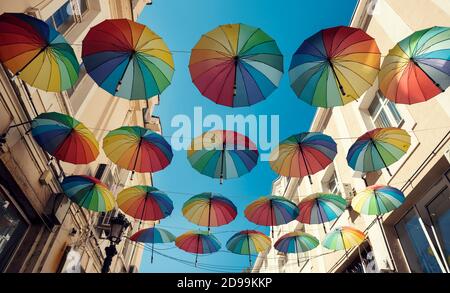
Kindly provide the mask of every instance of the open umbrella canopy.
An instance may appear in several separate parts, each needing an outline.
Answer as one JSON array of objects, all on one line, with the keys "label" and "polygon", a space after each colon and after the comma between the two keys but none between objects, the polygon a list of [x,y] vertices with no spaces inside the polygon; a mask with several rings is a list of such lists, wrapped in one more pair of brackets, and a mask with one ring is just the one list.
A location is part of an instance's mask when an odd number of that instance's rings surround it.
[{"label": "open umbrella canopy", "polygon": [[281,252],[286,253],[293,253],[306,252],[311,250],[315,248],[319,245],[319,240],[315,237],[307,233],[298,231],[296,231],[285,234],[278,239],[274,245],[275,249]]},{"label": "open umbrella canopy", "polygon": [[358,138],[348,151],[347,158],[348,165],[356,171],[365,172],[370,172],[380,170],[386,167],[389,173],[391,173],[387,167],[396,162],[406,153],[410,146],[411,142],[411,137],[406,131],[398,128],[388,127],[390,128],[377,128],[366,133]]},{"label": "open umbrella canopy", "polygon": [[260,253],[265,251],[269,249],[271,245],[271,241],[269,237],[259,231],[253,230],[244,230],[235,234],[227,241],[226,246],[228,250],[236,254],[249,255],[249,263],[251,267],[251,255]]},{"label": "open umbrella canopy", "polygon": [[115,206],[115,201],[113,196],[106,185],[96,178],[90,176],[78,175],[65,177],[61,185],[63,191],[67,197],[81,207],[83,207],[92,211],[101,212],[106,212],[112,210]]},{"label": "open umbrella canopy", "polygon": [[159,220],[168,216],[173,212],[173,201],[163,192],[154,187],[150,186],[139,185],[124,189],[117,195],[117,202],[120,209],[126,214],[136,219],[147,221],[154,221]]},{"label": "open umbrella canopy", "polygon": [[103,148],[107,157],[113,162],[122,168],[142,173],[149,172],[156,172],[163,169],[169,165],[173,156],[172,149],[168,142],[159,134],[143,127],[135,126],[123,126],[108,133],[103,140]]},{"label": "open umbrella canopy", "polygon": [[193,82],[202,94],[214,102],[225,106],[234,107],[250,106],[263,100],[268,96],[278,87],[283,71],[283,57],[275,41],[260,29],[243,24],[227,24],[218,27],[202,36],[199,41],[192,50],[190,59],[189,68]]},{"label": "open umbrella canopy", "polygon": [[45,91],[54,92],[60,92],[69,89],[74,85],[78,78],[79,65],[73,49],[66,41],[63,36],[43,21],[21,13],[3,13],[0,17],[0,61],[13,73],[32,86]]},{"label": "open umbrella canopy", "polygon": [[292,89],[300,99],[311,105],[326,108],[344,105],[359,98],[375,81],[380,67],[380,52],[374,39],[361,29],[343,26],[339,26],[322,30],[304,41],[295,53],[292,59],[289,71],[289,75]]},{"label": "open umbrella canopy", "polygon": [[234,220],[237,214],[237,208],[229,199],[217,193],[205,192],[192,197],[184,203],[182,210],[183,215],[191,222],[201,226],[214,227],[221,226],[229,223]]},{"label": "open umbrella canopy", "polygon": [[406,104],[413,104],[426,101],[441,93],[450,86],[450,28],[437,26],[415,32],[398,43],[395,47],[390,50],[388,55],[384,59],[379,73],[380,89],[384,96],[397,103]]},{"label": "open umbrella canopy", "polygon": [[88,73],[100,87],[113,95],[132,100],[143,100],[161,94],[171,81],[174,69],[174,65],[171,53],[162,39],[156,34],[144,25],[125,19],[106,20],[91,28],[83,41],[82,48],[82,54],[83,62]]},{"label": "open umbrella canopy", "polygon": [[166,230],[161,228],[152,227],[150,228],[140,230],[132,235],[129,239],[136,242],[147,243],[167,243],[174,242],[176,237],[170,232]]},{"label": "open umbrella canopy", "polygon": [[363,232],[355,228],[346,226],[344,227],[340,227],[335,229],[327,234],[322,242],[323,246],[331,250],[348,250],[353,247],[357,246],[363,242],[365,238],[365,236]]},{"label": "open umbrella canopy", "polygon": [[347,201],[339,195],[334,194],[322,193],[314,193],[302,199],[298,205],[299,209],[299,215],[297,218],[298,222],[309,224],[322,224],[333,220],[340,216],[345,210],[347,206]]},{"label": "open umbrella canopy", "polygon": [[405,200],[405,196],[401,191],[396,188],[388,186],[382,185],[374,185],[368,187],[364,190],[358,193],[352,200],[352,208],[357,212],[362,214],[371,215],[381,215],[389,212],[397,208],[402,205]]},{"label": "open umbrella canopy", "polygon": [[188,159],[193,168],[202,174],[214,178],[219,178],[221,183],[223,179],[227,179],[239,177],[251,171],[256,166],[259,155],[256,145],[247,137],[237,132],[224,130],[212,130],[205,133],[193,140],[187,152]]},{"label": "open umbrella canopy", "polygon": [[31,125],[31,132],[33,137],[40,146],[47,152],[59,160],[75,164],[86,164],[95,160],[99,153],[99,146],[92,132],[76,119],[67,115],[55,112],[47,112],[39,115],[32,120]]},{"label": "open umbrella canopy", "polygon": [[271,168],[277,173],[286,177],[294,177],[299,178],[312,175],[322,170],[332,162],[337,152],[337,147],[335,142],[330,136],[317,132],[304,132],[299,134],[293,135],[284,140],[272,151],[269,159]]},{"label": "open umbrella canopy", "polygon": [[210,254],[219,251],[221,247],[219,240],[213,235],[208,232],[204,231],[196,230],[191,230],[177,237],[175,241],[176,246],[181,249],[187,252],[192,253],[196,255],[195,261],[195,265],[197,264],[198,254]]}]

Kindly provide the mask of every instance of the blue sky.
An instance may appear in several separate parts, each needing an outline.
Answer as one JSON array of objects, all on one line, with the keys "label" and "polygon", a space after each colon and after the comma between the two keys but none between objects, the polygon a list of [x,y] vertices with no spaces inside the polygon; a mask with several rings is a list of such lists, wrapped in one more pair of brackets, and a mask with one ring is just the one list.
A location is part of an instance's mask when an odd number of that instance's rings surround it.
[{"label": "blue sky", "polygon": [[[175,72],[172,83],[160,97],[160,105],[156,108],[154,115],[160,116],[164,135],[168,139],[178,129],[171,126],[171,120],[175,115],[182,114],[193,117],[194,107],[202,107],[203,117],[209,114],[226,115],[279,115],[279,138],[283,139],[293,134],[308,130],[315,112],[314,108],[300,101],[291,90],[287,73],[291,57],[303,40],[321,29],[339,25],[348,25],[357,1],[313,0],[306,1],[292,0],[275,1],[265,0],[154,0],[152,6],[147,6],[139,17],[138,22],[145,24],[163,38],[172,51],[189,51],[203,34],[222,24],[235,23],[243,23],[260,28],[275,39],[284,57],[285,72],[280,85],[266,100],[250,107],[238,108],[231,108],[215,104],[203,96],[192,83],[188,69],[189,53],[174,52]],[[220,185],[217,179],[207,177],[192,169],[186,157],[186,151],[175,151],[173,160],[170,166],[160,172],[153,174],[154,186],[168,193],[174,203],[174,210],[171,216],[161,221],[160,227],[165,228],[177,235],[199,227],[184,218],[181,211],[184,201],[201,192],[217,192],[231,199],[238,208],[238,217],[228,225],[211,229],[222,243],[222,249],[217,253],[206,256],[200,256],[198,268],[192,265],[196,256],[177,249],[174,244],[154,245],[159,252],[167,256],[156,254],[153,264],[150,263],[150,251],[144,253],[140,272],[240,272],[248,266],[248,257],[227,252],[225,245],[228,239],[237,231],[247,229],[257,229],[268,234],[269,230],[247,221],[243,213],[246,206],[252,201],[261,196],[270,194],[272,181],[277,178],[267,162],[260,162],[251,172],[238,179],[231,179]]]}]

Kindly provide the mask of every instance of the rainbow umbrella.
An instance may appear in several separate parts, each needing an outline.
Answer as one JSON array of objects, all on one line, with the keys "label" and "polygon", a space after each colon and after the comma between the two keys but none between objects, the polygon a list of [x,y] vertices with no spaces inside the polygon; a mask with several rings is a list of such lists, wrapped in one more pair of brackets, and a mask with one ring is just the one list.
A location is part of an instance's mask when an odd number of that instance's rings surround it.
[{"label": "rainbow umbrella", "polygon": [[99,153],[99,146],[92,132],[82,123],[70,116],[55,112],[47,112],[39,115],[31,121],[31,132],[33,137],[40,146],[47,152],[59,160],[75,164],[87,164],[95,160]]},{"label": "rainbow umbrella", "polygon": [[126,214],[136,219],[144,221],[156,221],[164,218],[170,215],[173,209],[173,204],[171,199],[163,192],[154,187],[150,186],[139,185],[124,189],[117,195],[117,202],[120,209]]},{"label": "rainbow umbrella", "polygon": [[201,226],[207,226],[209,231],[211,226],[215,227],[227,224],[234,220],[237,214],[237,209],[233,202],[221,195],[216,193],[206,192],[192,197],[184,203],[182,210],[183,215],[191,222]]},{"label": "rainbow umbrella", "polygon": [[187,252],[194,253],[196,254],[195,263],[195,267],[198,259],[198,254],[208,254],[216,252],[222,247],[218,239],[213,235],[208,232],[204,231],[196,230],[197,231],[191,230],[177,237],[175,241],[176,246],[181,249]]},{"label": "rainbow umbrella", "polygon": [[299,213],[298,207],[292,202],[283,197],[279,196],[275,196],[263,196],[249,204],[244,211],[246,218],[250,221],[258,225],[271,226],[272,230],[272,238],[274,233],[273,226],[283,225],[292,221],[295,220]]},{"label": "rainbow umbrella", "polygon": [[193,82],[202,94],[215,103],[231,107],[240,107],[249,106],[265,99],[278,87],[283,71],[283,57],[275,41],[260,29],[243,24],[229,24],[220,26],[202,36],[191,52],[189,68]]},{"label": "rainbow umbrella", "polygon": [[78,205],[92,211],[101,212],[106,212],[112,210],[115,206],[115,201],[113,196],[106,185],[94,177],[82,175],[66,176],[61,184],[62,190],[69,199]]},{"label": "rainbow umbrella", "polygon": [[141,230],[140,230],[131,236],[130,239],[132,241],[144,243],[151,243],[152,247],[151,256],[151,263],[153,263],[154,245],[156,243],[167,243],[174,242],[175,240],[175,236],[171,233],[168,231],[164,229],[153,227],[145,229]]},{"label": "rainbow umbrella", "polygon": [[327,234],[322,242],[322,244],[324,247],[334,251],[341,250],[345,250],[345,254],[347,255],[349,249],[359,245],[365,240],[365,236],[363,232],[355,228],[347,226],[339,227],[332,231]]},{"label": "rainbow umbrella", "polygon": [[282,141],[272,152],[269,159],[271,168],[277,173],[286,177],[294,177],[299,178],[307,176],[312,184],[311,175],[316,173],[322,170],[332,162],[337,152],[337,147],[335,142],[330,136],[317,132],[304,132],[299,134],[293,135]]},{"label": "rainbow umbrella", "polygon": [[156,34],[144,25],[125,19],[116,19],[104,21],[90,29],[83,41],[82,48],[82,59],[88,73],[99,86],[111,94],[130,100],[145,100],[162,93],[166,87],[170,84],[174,70],[174,65],[171,53],[162,39]]},{"label": "rainbow umbrella", "polygon": [[187,153],[188,159],[193,168],[202,174],[214,178],[220,178],[220,183],[223,184],[223,179],[227,179],[239,177],[251,171],[256,166],[259,154],[256,145],[247,137],[237,132],[224,130],[212,130],[205,133],[193,140]]},{"label": "rainbow umbrella", "polygon": [[433,27],[416,32],[404,39],[388,52],[390,53],[385,57],[379,73],[380,89],[384,96],[396,103],[407,104],[413,104],[423,102],[428,100],[442,92],[450,85],[450,27]]},{"label": "rainbow umbrella", "polygon": [[168,142],[159,134],[148,129],[137,126],[123,126],[108,133],[103,140],[103,148],[107,157],[113,162],[122,168],[136,172],[155,172],[163,169],[169,165],[173,156],[172,149]]},{"label": "rainbow umbrella", "polygon": [[315,193],[303,198],[298,205],[299,211],[299,215],[297,218],[298,222],[309,224],[322,224],[325,233],[327,233],[324,223],[334,220],[338,217],[344,212],[347,207],[347,201],[339,195],[334,194],[320,193]]},{"label": "rainbow umbrella", "polygon": [[311,250],[315,248],[319,245],[319,241],[317,238],[310,234],[298,231],[294,231],[286,234],[282,236],[278,239],[274,245],[275,249],[281,252],[286,253],[296,253],[298,266],[300,266],[299,253],[306,252]]},{"label": "rainbow umbrella", "polygon": [[258,231],[254,230],[244,230],[235,234],[227,241],[226,246],[228,250],[234,253],[243,255],[247,254],[249,258],[249,264],[251,268],[252,263],[251,258],[251,254],[259,253],[265,251],[270,248],[271,244],[271,239],[264,234]]},{"label": "rainbow umbrella", "polygon": [[380,67],[380,52],[374,39],[361,29],[349,27],[339,26],[322,30],[304,41],[292,57],[289,74],[292,89],[300,99],[307,103],[315,106],[327,108],[344,105],[359,98],[375,81]]},{"label": "rainbow umbrella", "polygon": [[78,79],[79,65],[73,49],[66,41],[62,35],[41,20],[35,18],[21,13],[3,13],[0,17],[0,60],[12,73],[36,88],[51,92],[60,92],[68,89],[72,87]]},{"label": "rainbow umbrella", "polygon": [[348,165],[356,171],[365,172],[370,172],[379,170],[386,168],[389,174],[392,176],[388,166],[396,162],[406,153],[410,146],[411,142],[411,137],[406,131],[398,128],[388,127],[390,128],[377,128],[366,133],[358,138],[348,151],[347,158]]}]

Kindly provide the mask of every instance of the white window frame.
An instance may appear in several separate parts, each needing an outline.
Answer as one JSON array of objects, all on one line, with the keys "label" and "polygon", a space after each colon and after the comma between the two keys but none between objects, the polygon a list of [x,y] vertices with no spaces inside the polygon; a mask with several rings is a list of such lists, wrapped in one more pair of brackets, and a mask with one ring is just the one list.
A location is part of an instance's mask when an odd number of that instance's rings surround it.
[{"label": "white window frame", "polygon": [[[376,127],[400,127],[404,122],[404,120],[400,112],[395,104],[393,104],[393,105],[397,111],[398,115],[400,116],[400,120],[398,122],[397,120],[392,112],[392,109],[389,108],[389,103],[393,103],[388,99],[386,98],[379,92],[381,91],[377,91],[374,96],[367,110],[370,117],[375,128]],[[389,126],[377,125],[377,120],[380,116],[382,112],[386,115],[386,117],[388,120]],[[370,108],[374,102],[378,102],[379,104],[379,109],[375,112],[377,113],[370,113]]]}]

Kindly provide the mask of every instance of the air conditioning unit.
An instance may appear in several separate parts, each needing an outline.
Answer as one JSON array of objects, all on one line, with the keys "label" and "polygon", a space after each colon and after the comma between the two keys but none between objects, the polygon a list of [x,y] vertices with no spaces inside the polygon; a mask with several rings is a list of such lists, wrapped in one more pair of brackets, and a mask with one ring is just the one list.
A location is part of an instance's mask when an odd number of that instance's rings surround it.
[{"label": "air conditioning unit", "polygon": [[51,225],[55,226],[56,225],[60,225],[63,223],[64,219],[68,212],[70,207],[70,202],[66,196],[62,193],[57,193],[50,197],[44,209],[46,217],[49,221]]},{"label": "air conditioning unit", "polygon": [[356,191],[352,186],[351,184],[347,183],[343,183],[343,195],[346,200],[350,200],[356,195]]}]

